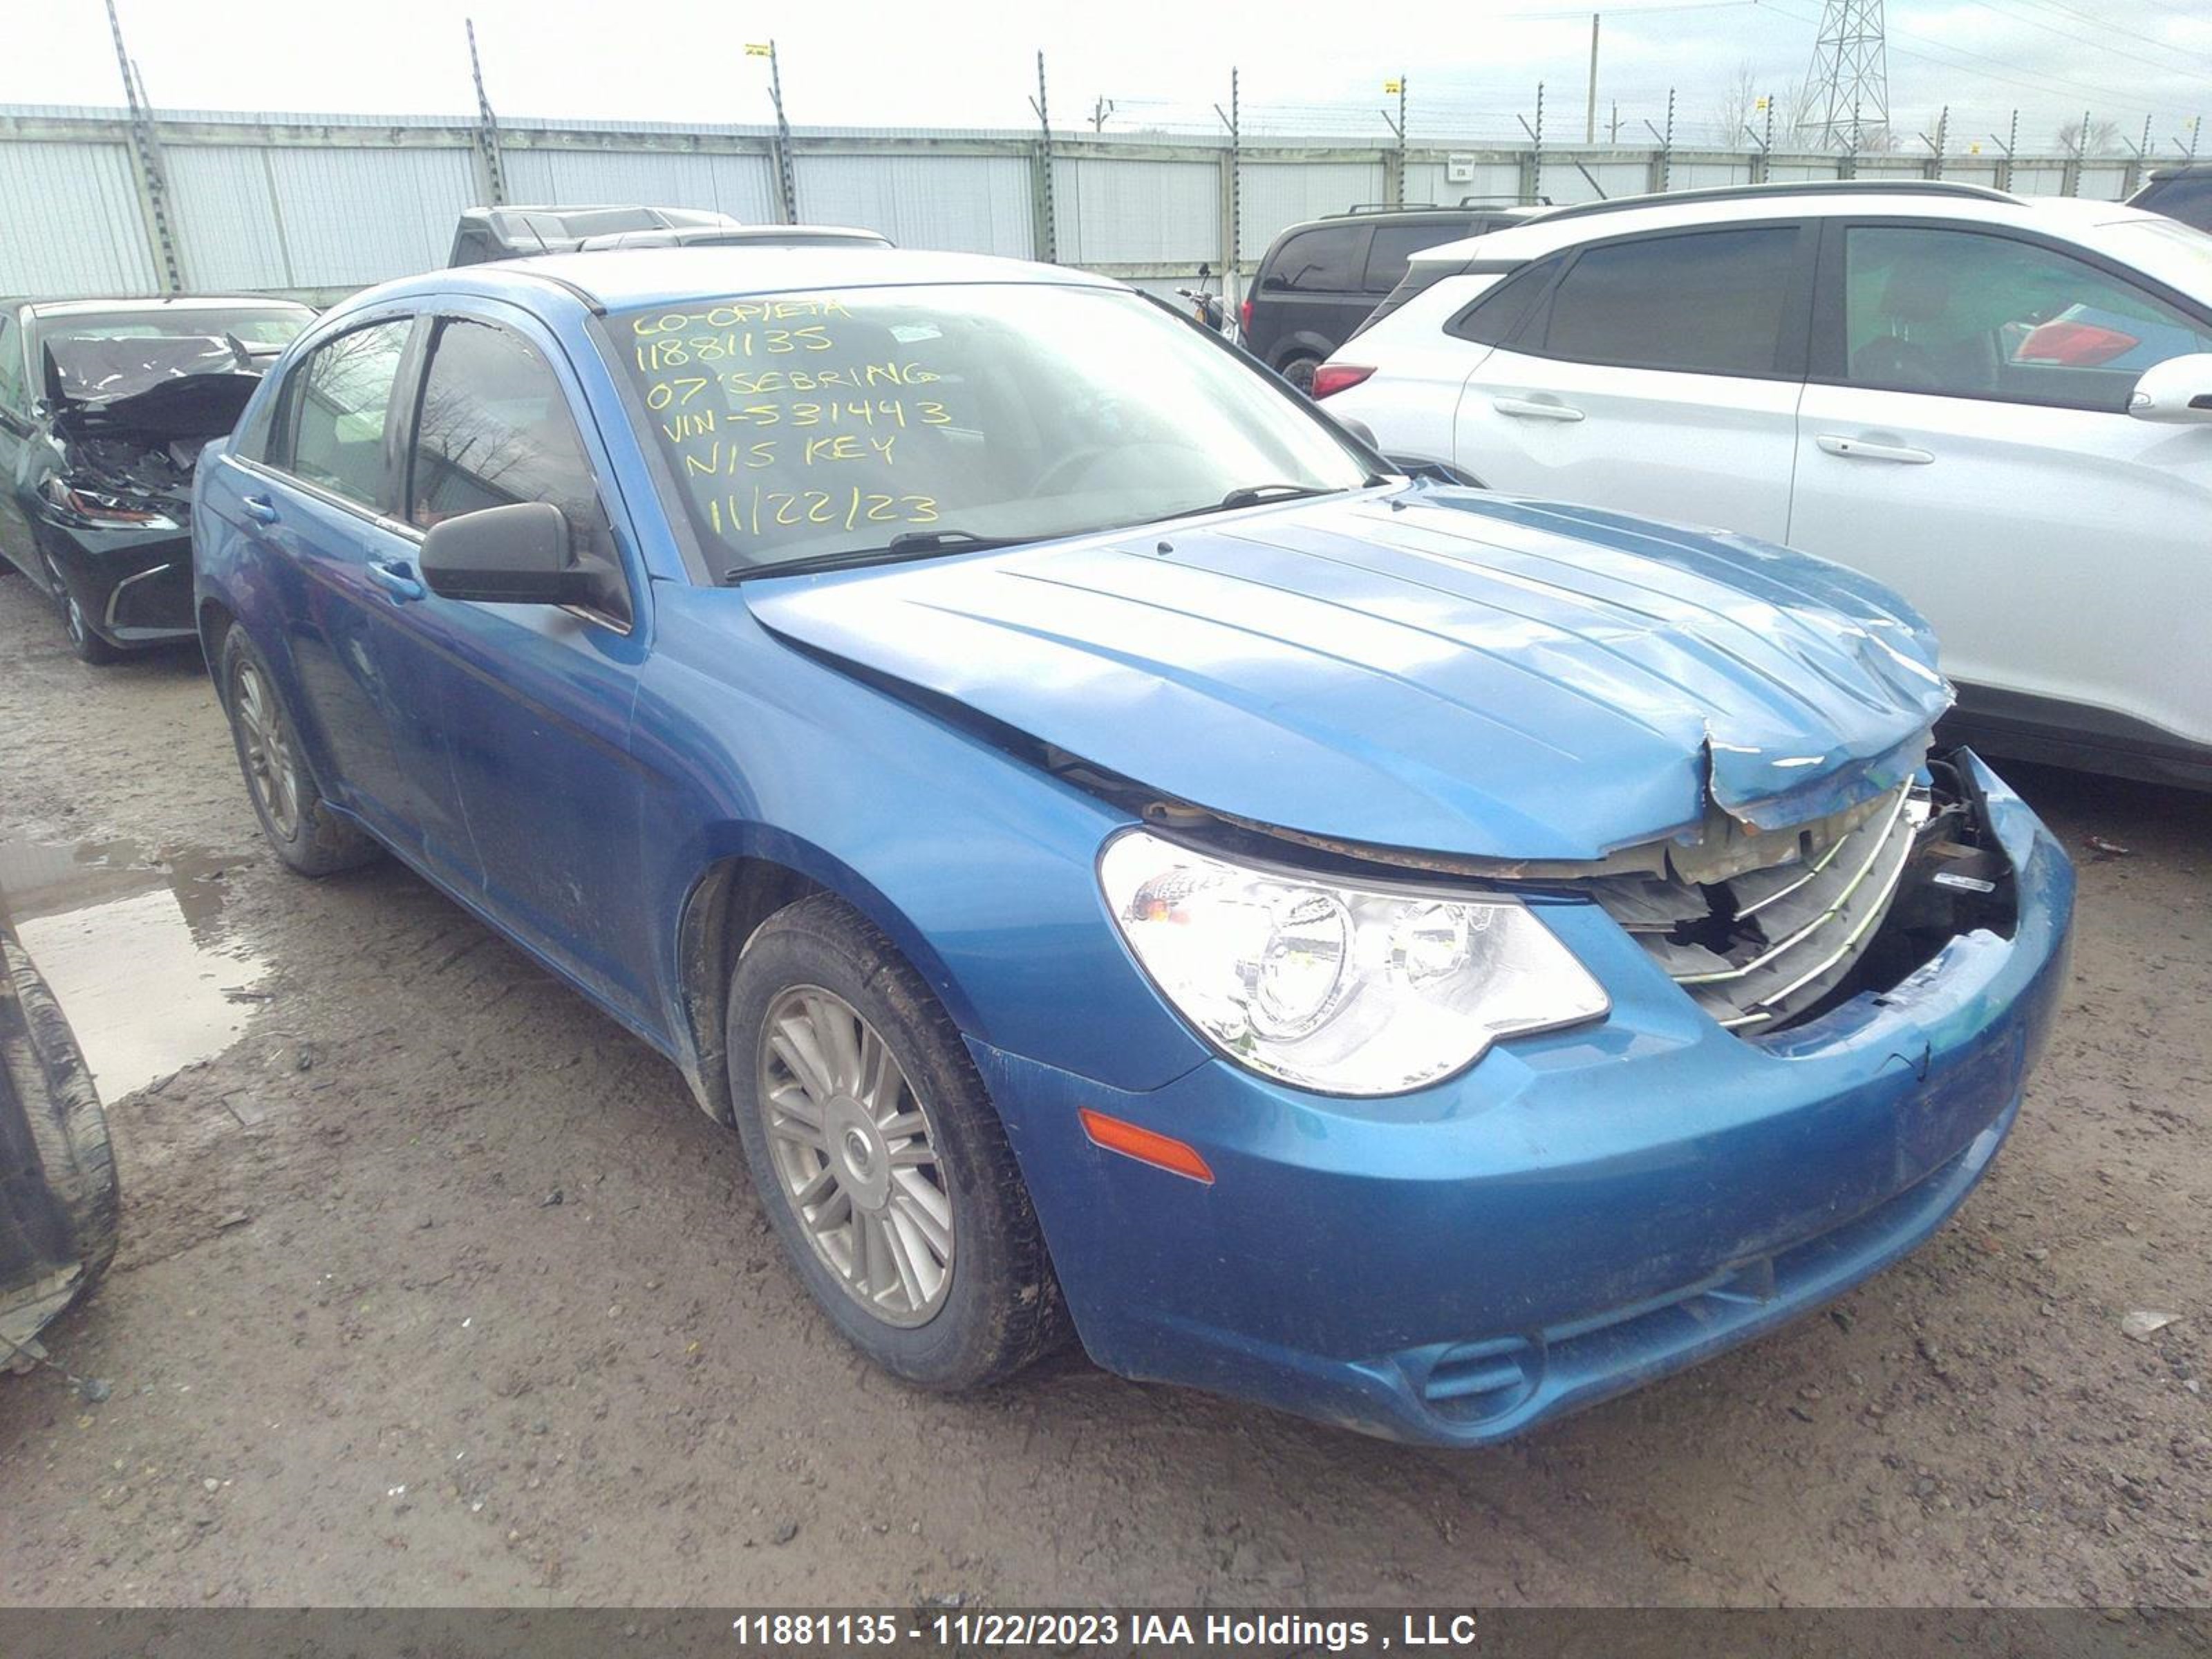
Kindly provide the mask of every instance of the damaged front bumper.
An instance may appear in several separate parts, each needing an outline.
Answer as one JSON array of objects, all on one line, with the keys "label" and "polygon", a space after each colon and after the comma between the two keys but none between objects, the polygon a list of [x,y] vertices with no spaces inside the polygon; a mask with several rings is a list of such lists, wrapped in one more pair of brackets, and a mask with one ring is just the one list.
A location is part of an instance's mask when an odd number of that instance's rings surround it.
[{"label": "damaged front bumper", "polygon": [[193,637],[191,549],[188,532],[181,528],[154,531],[136,527],[108,529],[51,520],[41,526],[41,538],[51,568],[96,632],[111,643],[124,647],[150,647]]},{"label": "damaged front bumper", "polygon": [[[1951,757],[2010,896],[2008,927],[1971,925],[1886,988],[1851,993],[1801,1023],[1754,1039],[1729,1032],[1595,902],[1539,902],[1542,917],[1607,988],[1613,1010],[1601,1024],[1504,1042],[1464,1074],[1419,1093],[1383,1099],[1337,1100],[1282,1087],[1218,1059],[1150,1093],[1126,1094],[1029,1060],[971,1043],[1022,1163],[1079,1333],[1094,1359],[1121,1374],[1207,1388],[1394,1438],[1454,1445],[1490,1443],[1689,1364],[1818,1306],[1917,1247],[1964,1200],[2008,1131],[2064,982],[2074,878],[2063,851],[2026,806],[1974,757]],[[1077,1117],[1086,1106],[1188,1144],[1212,1172],[1202,1183],[1099,1149]]]}]

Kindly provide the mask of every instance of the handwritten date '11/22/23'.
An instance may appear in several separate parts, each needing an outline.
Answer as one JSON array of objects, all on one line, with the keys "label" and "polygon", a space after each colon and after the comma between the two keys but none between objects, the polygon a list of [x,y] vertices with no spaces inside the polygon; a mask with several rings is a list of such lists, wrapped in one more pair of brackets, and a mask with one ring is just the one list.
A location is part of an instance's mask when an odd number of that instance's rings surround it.
[{"label": "handwritten date '11/22/23'", "polygon": [[[647,380],[644,397],[678,472],[689,483],[703,477],[754,479],[701,502],[714,533],[726,538],[774,537],[777,530],[930,524],[939,518],[935,496],[887,488],[882,471],[900,462],[902,436],[955,423],[942,392],[922,398],[914,389],[936,386],[944,377],[924,363],[899,355],[860,362],[840,360],[839,322],[852,320],[843,303],[828,296],[783,296],[632,319],[637,368]],[[869,487],[818,470],[872,461]]]}]

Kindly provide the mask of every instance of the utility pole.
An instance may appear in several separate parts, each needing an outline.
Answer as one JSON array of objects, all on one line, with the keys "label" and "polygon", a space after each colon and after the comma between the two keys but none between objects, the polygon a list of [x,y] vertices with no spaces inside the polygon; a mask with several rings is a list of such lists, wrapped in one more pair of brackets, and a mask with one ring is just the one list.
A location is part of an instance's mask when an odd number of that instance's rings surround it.
[{"label": "utility pole", "polygon": [[141,200],[151,240],[157,277],[166,292],[179,293],[184,289],[178,249],[169,215],[167,185],[150,105],[146,100],[125,45],[113,0],[106,0],[106,9],[126,97],[126,108]]},{"label": "utility pole", "polygon": [[1036,185],[1032,200],[1036,221],[1036,242],[1043,262],[1057,263],[1055,217],[1054,195],[1054,154],[1048,113],[1045,58],[1041,49],[1037,53],[1037,92],[1030,102],[1039,120],[1040,137],[1036,155]]},{"label": "utility pole", "polygon": [[1597,93],[1601,15],[1594,12],[1592,15],[1589,62],[1586,107],[1585,145],[1595,143],[1595,116]]},{"label": "utility pole", "polygon": [[503,157],[495,113],[486,90],[472,18],[465,20],[472,79],[480,112],[476,139],[484,170],[490,205],[501,205],[507,200],[503,169]]}]

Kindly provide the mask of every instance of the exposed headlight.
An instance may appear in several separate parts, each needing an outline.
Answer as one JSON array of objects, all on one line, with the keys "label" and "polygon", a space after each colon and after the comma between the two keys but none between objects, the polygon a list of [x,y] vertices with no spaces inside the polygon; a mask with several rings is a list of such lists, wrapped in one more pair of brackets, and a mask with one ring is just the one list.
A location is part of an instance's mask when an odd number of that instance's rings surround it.
[{"label": "exposed headlight", "polygon": [[1109,842],[1100,859],[1100,878],[1111,914],[1143,967],[1171,1003],[1230,1055],[1255,1070],[1301,1086],[1338,1094],[1382,1095],[1412,1090],[1465,1068],[1498,1036],[1568,1024],[1603,1015],[1609,1005],[1602,988],[1536,916],[1516,900],[1338,883],[1287,870],[1237,864],[1133,829]]},{"label": "exposed headlight", "polygon": [[173,530],[179,527],[176,520],[166,514],[144,507],[118,497],[70,485],[64,477],[51,475],[42,485],[42,492],[49,502],[75,518],[100,525],[153,529]]}]

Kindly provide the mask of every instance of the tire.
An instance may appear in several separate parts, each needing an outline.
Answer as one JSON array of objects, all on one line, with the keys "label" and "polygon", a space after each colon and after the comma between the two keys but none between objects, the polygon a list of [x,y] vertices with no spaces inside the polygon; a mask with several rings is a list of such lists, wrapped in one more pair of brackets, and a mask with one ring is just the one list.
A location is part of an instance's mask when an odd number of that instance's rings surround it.
[{"label": "tire", "polygon": [[[920,1387],[948,1393],[984,1387],[1008,1377],[1063,1342],[1070,1328],[1036,1218],[1000,1123],[953,1022],[882,932],[838,898],[817,894],[777,912],[747,942],[728,989],[726,1031],[736,1126],[765,1211],[798,1273],[839,1333],[887,1372]],[[833,1056],[808,1085],[787,1055],[809,1064],[824,1052]],[[833,1022],[854,1017],[848,1048],[830,1041]],[[863,1078],[873,1037],[891,1064]],[[801,1181],[810,1173],[829,1188],[811,1203]],[[798,1025],[814,1034],[811,1052],[791,1037]],[[925,1221],[935,1210],[941,1197],[944,1222],[933,1233]],[[820,1128],[807,1139],[809,1111]]]},{"label": "tire", "polygon": [[294,724],[264,662],[240,627],[232,626],[224,635],[219,656],[222,696],[248,794],[265,838],[280,860],[297,873],[314,878],[362,866],[380,857],[381,849],[370,836],[331,811],[300,751]]},{"label": "tire", "polygon": [[1309,353],[1299,353],[1286,360],[1279,370],[1282,378],[1299,392],[1310,397],[1312,392],[1315,373],[1320,365],[1322,359]]},{"label": "tire", "polygon": [[0,1066],[7,1068],[47,1187],[64,1219],[80,1267],[71,1301],[88,1296],[106,1273],[116,1252],[119,1222],[119,1187],[105,1112],[72,1031],[50,989],[13,936],[0,927],[0,972],[10,981],[21,1019],[25,1045],[20,1051],[0,1034]]},{"label": "tire", "polygon": [[66,583],[50,554],[45,560],[66,636],[73,654],[80,660],[92,665],[112,665],[125,653],[95,632]]}]

